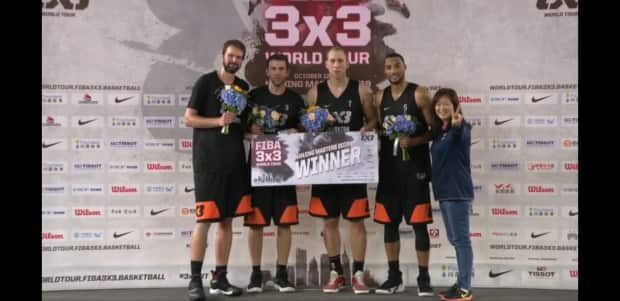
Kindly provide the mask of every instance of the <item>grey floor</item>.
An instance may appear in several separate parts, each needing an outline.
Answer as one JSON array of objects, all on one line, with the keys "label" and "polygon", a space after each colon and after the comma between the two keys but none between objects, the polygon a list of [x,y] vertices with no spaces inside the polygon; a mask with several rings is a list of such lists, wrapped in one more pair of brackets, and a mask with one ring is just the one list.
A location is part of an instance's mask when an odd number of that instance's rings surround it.
[{"label": "grey floor", "polygon": [[[144,301],[186,301],[186,288],[159,288],[157,289],[125,289],[103,290],[62,291],[42,292],[42,300],[47,301]],[[224,300],[232,301],[251,300],[294,300],[298,301],[313,300],[407,300],[440,300],[440,297],[417,297],[416,287],[409,287],[405,293],[390,295],[354,295],[350,289],[337,294],[325,294],[318,290],[304,290],[290,295],[268,290],[261,294],[245,294],[239,297],[213,296],[207,295],[207,301]],[[567,301],[578,300],[578,292],[574,290],[549,290],[527,289],[489,289],[479,288],[474,290],[474,300],[479,301],[526,301]],[[436,291],[440,291],[444,288],[436,288]]]}]

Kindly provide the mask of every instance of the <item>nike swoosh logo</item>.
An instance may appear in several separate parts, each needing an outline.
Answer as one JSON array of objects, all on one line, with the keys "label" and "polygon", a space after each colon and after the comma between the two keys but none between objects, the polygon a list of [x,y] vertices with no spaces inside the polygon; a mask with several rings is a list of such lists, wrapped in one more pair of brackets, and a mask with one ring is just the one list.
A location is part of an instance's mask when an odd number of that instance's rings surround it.
[{"label": "nike swoosh logo", "polygon": [[170,209],[171,208],[167,208],[165,209],[156,211],[152,209],[150,212],[151,216],[154,216],[164,212]]},{"label": "nike swoosh logo", "polygon": [[390,107],[384,107],[384,109],[382,110],[386,111],[390,109]]},{"label": "nike swoosh logo", "polygon": [[78,120],[78,125],[83,126],[81,125],[85,125],[92,122],[96,121],[98,119],[94,118],[96,119],[87,120],[87,121]]},{"label": "nike swoosh logo", "polygon": [[512,270],[509,270],[497,273],[493,273],[491,269],[489,272],[489,277],[491,278],[495,278],[507,273],[512,272]]},{"label": "nike swoosh logo", "polygon": [[44,144],[46,143],[42,142],[42,148],[48,148],[58,144],[62,143],[62,141],[53,143],[49,144]]},{"label": "nike swoosh logo", "polygon": [[115,97],[115,103],[121,103],[126,101],[134,97],[132,96],[128,97],[119,99],[118,97]]},{"label": "nike swoosh logo", "polygon": [[480,142],[480,140],[476,140],[478,141],[474,141],[470,143],[470,146],[472,146]]},{"label": "nike swoosh logo", "polygon": [[538,98],[536,98],[532,96],[531,101],[533,102],[531,103],[536,103],[552,96],[553,95],[549,95],[544,97]]},{"label": "nike swoosh logo", "polygon": [[195,188],[191,188],[185,187],[185,192],[188,193],[189,193],[195,190]]},{"label": "nike swoosh logo", "polygon": [[500,121],[496,119],[494,122],[495,125],[499,125],[498,126],[508,122],[514,119],[515,118],[511,118],[506,120]]},{"label": "nike swoosh logo", "polygon": [[531,238],[535,238],[534,239],[548,234],[552,232],[546,232],[538,234],[534,234],[532,231],[531,236]]},{"label": "nike swoosh logo", "polygon": [[574,216],[578,215],[578,211],[575,211],[569,210],[569,216]]},{"label": "nike swoosh logo", "polygon": [[119,233],[114,232],[113,235],[114,238],[119,238],[128,234],[132,233],[134,231],[128,231],[128,232],[117,234]]}]

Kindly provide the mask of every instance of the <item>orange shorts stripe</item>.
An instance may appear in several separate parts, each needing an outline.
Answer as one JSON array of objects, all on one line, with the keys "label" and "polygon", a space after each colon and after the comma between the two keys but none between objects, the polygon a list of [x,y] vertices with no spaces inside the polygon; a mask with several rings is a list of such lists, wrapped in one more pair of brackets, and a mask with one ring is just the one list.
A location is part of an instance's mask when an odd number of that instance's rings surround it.
[{"label": "orange shorts stripe", "polygon": [[221,216],[218,208],[214,200],[209,200],[207,201],[198,202],[195,204],[196,212],[196,220],[200,220],[219,219]]},{"label": "orange shorts stripe", "polygon": [[250,225],[265,225],[266,221],[262,212],[259,208],[255,207],[257,208],[253,208],[253,212],[248,215],[244,216],[244,223]]},{"label": "orange shorts stripe", "polygon": [[312,197],[310,201],[309,209],[309,213],[314,215],[321,216],[327,216],[328,214],[325,208],[322,203],[321,199],[317,197]]},{"label": "orange shorts stripe", "polygon": [[429,213],[431,209],[431,207],[430,203],[424,203],[422,204],[418,204],[414,209],[410,218],[409,222],[412,223],[420,223],[432,221],[432,217]]},{"label": "orange shorts stripe", "polygon": [[375,204],[374,215],[374,219],[380,222],[386,223],[390,223],[392,221],[391,220],[387,212],[387,211],[382,203],[376,202]]},{"label": "orange shorts stripe", "polygon": [[296,205],[288,205],[284,211],[279,221],[280,224],[286,224],[297,223],[298,221],[298,206]]},{"label": "orange shorts stripe", "polygon": [[251,203],[251,196],[248,194],[244,195],[243,195],[235,212],[236,215],[241,215],[251,213],[253,210]]},{"label": "orange shorts stripe", "polygon": [[356,199],[354,200],[352,205],[347,214],[347,218],[350,218],[365,217],[369,215],[368,200],[367,198],[362,198],[360,199]]}]

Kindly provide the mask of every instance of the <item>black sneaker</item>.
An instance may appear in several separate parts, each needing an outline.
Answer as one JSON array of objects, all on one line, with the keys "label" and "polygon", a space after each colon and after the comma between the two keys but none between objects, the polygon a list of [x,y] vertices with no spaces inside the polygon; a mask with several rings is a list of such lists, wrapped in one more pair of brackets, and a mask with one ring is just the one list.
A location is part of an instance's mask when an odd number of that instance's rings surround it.
[{"label": "black sneaker", "polygon": [[417,288],[418,293],[418,296],[426,297],[427,296],[434,296],[434,292],[430,284],[430,276],[428,275],[421,275],[417,277],[418,289]]},{"label": "black sneaker", "polygon": [[445,295],[451,295],[456,294],[457,289],[458,291],[458,286],[455,282],[455,284],[446,290],[444,291],[439,292],[438,295],[443,299]]},{"label": "black sneaker", "polygon": [[400,270],[396,272],[389,272],[388,279],[375,290],[375,294],[388,294],[401,293],[405,291],[405,288],[402,279],[402,274]]},{"label": "black sneaker", "polygon": [[286,274],[284,275],[277,275],[274,281],[274,285],[276,289],[277,289],[281,292],[286,293],[291,292],[295,292],[295,288],[288,280],[288,278]]},{"label": "black sneaker", "polygon": [[188,297],[189,301],[205,301],[206,299],[201,279],[192,277],[192,278],[189,283],[188,292]]},{"label": "black sneaker", "polygon": [[469,290],[468,290],[461,288],[457,285],[455,285],[454,289],[451,290],[442,296],[442,300],[449,301],[468,301],[472,300],[473,296],[471,289]]},{"label": "black sneaker", "polygon": [[260,273],[252,273],[251,275],[250,282],[247,288],[247,292],[250,293],[260,293],[263,291],[262,278],[262,273],[258,272]]},{"label": "black sneaker", "polygon": [[209,291],[212,295],[223,294],[229,296],[238,296],[242,294],[242,290],[238,287],[231,285],[228,281],[226,277],[226,272],[220,272],[216,274],[216,271],[211,271],[212,275],[212,279],[210,283],[211,287]]}]

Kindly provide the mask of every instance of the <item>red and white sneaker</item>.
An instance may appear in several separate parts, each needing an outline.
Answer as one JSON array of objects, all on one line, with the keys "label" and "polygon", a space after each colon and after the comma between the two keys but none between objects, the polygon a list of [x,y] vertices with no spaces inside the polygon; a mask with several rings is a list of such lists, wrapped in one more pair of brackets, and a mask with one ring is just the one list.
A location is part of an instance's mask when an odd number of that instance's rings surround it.
[{"label": "red and white sneaker", "polygon": [[337,272],[332,270],[330,273],[330,278],[328,282],[328,283],[323,286],[323,292],[326,293],[337,293],[343,289],[344,289],[345,283],[345,279],[343,275],[338,275],[338,273]]},{"label": "red and white sneaker", "polygon": [[352,285],[352,288],[355,294],[368,294],[369,290],[368,286],[364,283],[363,275],[363,271],[357,271],[353,276],[351,281]]}]

